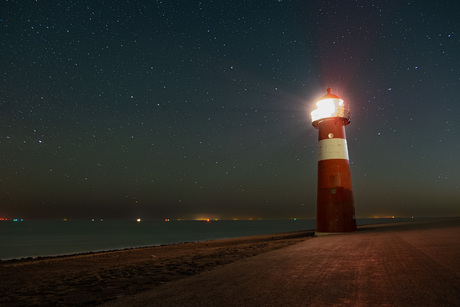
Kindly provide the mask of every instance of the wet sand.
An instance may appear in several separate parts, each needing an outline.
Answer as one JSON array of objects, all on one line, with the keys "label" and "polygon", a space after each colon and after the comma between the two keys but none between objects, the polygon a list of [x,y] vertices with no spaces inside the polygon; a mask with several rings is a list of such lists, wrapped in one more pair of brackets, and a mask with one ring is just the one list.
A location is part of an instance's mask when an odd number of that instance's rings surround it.
[{"label": "wet sand", "polygon": [[119,297],[129,297],[146,291],[150,291],[164,284],[192,276],[246,258],[301,242],[313,237],[313,231],[303,231],[280,234],[180,244],[87,254],[29,260],[0,261],[0,306],[79,306],[83,305],[94,306],[113,300]]}]

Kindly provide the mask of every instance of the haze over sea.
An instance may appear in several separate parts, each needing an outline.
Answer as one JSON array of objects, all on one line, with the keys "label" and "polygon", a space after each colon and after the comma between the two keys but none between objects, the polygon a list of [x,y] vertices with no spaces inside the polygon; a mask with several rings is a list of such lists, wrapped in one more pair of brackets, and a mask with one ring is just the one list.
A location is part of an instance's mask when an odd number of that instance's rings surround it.
[{"label": "haze over sea", "polygon": [[[268,234],[315,229],[316,219],[299,219],[297,220],[245,220],[193,221],[144,221],[140,222],[112,220],[102,221],[25,221],[21,222],[5,221],[0,221],[0,260],[4,260],[31,257],[54,256],[148,246],[152,246],[196,241],[200,241]],[[357,219],[358,225],[406,221],[411,219],[395,218]]]}]

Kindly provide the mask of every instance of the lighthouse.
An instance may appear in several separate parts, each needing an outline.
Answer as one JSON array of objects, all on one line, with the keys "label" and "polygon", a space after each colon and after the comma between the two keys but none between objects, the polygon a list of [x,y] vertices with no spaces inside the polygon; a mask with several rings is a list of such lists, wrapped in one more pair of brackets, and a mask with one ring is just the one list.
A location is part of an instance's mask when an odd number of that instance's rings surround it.
[{"label": "lighthouse", "polygon": [[321,235],[356,231],[356,225],[354,204],[351,175],[350,170],[345,128],[350,122],[350,110],[344,105],[344,101],[336,95],[332,94],[329,87],[326,94],[316,104],[317,108],[311,113],[312,125],[319,131],[318,160],[317,205],[317,217],[316,234]]}]

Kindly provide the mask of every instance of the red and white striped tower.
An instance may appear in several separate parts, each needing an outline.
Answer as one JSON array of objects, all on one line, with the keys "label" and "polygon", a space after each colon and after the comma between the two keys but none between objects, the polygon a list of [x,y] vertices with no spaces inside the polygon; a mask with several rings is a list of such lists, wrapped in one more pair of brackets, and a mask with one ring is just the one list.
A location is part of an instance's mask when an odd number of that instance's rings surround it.
[{"label": "red and white striped tower", "polygon": [[345,130],[345,126],[350,123],[350,113],[349,109],[345,107],[343,100],[331,93],[331,89],[327,88],[327,94],[316,103],[317,107],[311,114],[312,120],[312,124],[319,132],[318,163],[317,214],[317,222],[316,231],[317,235],[322,235],[332,233],[349,232],[356,231],[356,225],[354,203],[347,145]]}]

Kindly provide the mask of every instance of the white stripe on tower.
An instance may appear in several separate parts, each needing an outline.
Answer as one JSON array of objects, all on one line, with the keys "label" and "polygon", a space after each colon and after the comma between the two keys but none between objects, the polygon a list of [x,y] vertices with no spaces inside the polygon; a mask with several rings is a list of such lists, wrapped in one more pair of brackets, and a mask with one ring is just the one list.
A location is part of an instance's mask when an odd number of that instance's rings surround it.
[{"label": "white stripe on tower", "polygon": [[318,156],[318,161],[333,159],[342,159],[349,160],[349,157],[347,147],[347,143],[346,139],[338,138],[333,138],[331,139],[324,139],[319,141]]}]

